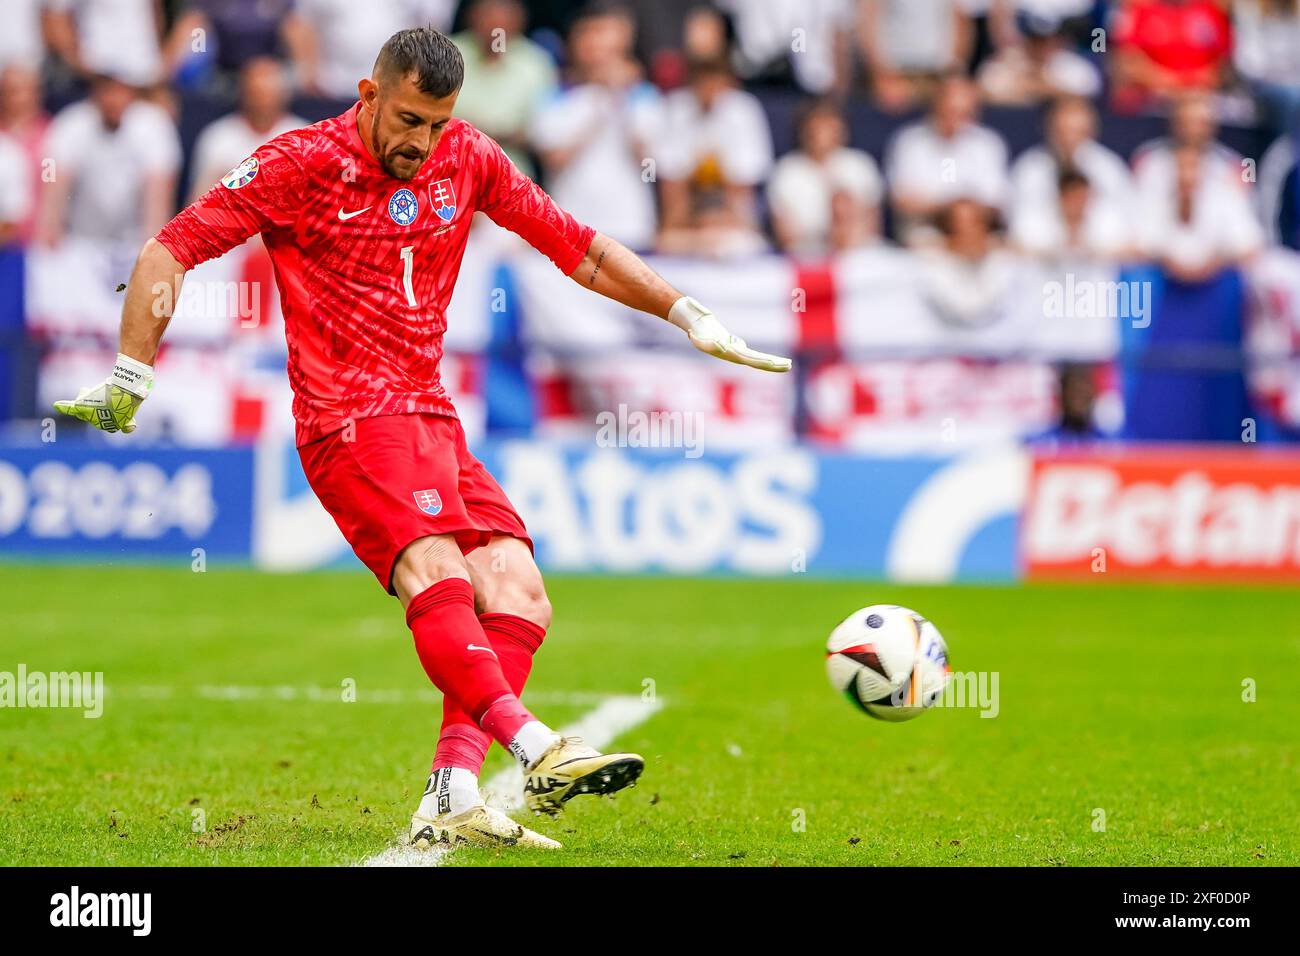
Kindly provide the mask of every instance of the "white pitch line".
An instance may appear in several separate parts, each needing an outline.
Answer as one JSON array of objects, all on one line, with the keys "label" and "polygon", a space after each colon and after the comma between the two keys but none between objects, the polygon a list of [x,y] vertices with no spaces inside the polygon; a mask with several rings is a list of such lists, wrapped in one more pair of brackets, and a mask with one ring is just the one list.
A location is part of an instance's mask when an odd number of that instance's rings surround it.
[{"label": "white pitch line", "polygon": [[[125,699],[164,700],[192,697],[208,700],[233,702],[252,701],[294,701],[305,700],[315,702],[344,703],[342,688],[316,685],[197,685],[193,686],[159,685],[110,685],[106,687],[109,698],[115,696]],[[384,704],[439,703],[443,696],[433,689],[370,688],[363,684],[354,690],[356,703]],[[537,703],[571,706],[587,706],[596,705],[608,699],[608,695],[590,692],[537,691],[529,694],[529,700]]]},{"label": "white pitch line", "polygon": [[[645,721],[662,706],[658,700],[647,701],[635,696],[614,696],[607,698],[597,707],[558,732],[566,736],[580,736],[591,746],[601,751],[624,733]],[[455,849],[450,847],[416,848],[404,842],[407,832],[405,828],[399,835],[399,842],[366,860],[362,865],[370,867],[422,867],[439,866]],[[523,774],[516,762],[495,775],[481,786],[491,804],[513,813],[523,807]]]}]

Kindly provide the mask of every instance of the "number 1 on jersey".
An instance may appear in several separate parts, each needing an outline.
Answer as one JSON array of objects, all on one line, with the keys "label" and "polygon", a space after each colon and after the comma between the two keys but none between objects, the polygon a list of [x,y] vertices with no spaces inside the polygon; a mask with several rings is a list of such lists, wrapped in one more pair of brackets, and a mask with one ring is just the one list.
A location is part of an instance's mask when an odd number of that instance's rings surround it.
[{"label": "number 1 on jersey", "polygon": [[403,286],[406,296],[408,306],[413,308],[418,306],[413,287],[413,244],[401,248],[400,256],[404,264],[403,269]]}]

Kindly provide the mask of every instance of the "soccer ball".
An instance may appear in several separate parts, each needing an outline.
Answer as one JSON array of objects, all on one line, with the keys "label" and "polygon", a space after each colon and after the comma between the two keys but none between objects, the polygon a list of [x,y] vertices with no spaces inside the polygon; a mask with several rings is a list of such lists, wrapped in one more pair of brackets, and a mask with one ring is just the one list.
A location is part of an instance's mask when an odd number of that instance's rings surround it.
[{"label": "soccer ball", "polygon": [[833,687],[869,716],[890,721],[905,721],[919,716],[939,698],[950,677],[947,646],[941,634],[930,621],[908,608],[883,604],[869,606],[853,613],[834,629],[828,640],[826,663],[828,676]]}]

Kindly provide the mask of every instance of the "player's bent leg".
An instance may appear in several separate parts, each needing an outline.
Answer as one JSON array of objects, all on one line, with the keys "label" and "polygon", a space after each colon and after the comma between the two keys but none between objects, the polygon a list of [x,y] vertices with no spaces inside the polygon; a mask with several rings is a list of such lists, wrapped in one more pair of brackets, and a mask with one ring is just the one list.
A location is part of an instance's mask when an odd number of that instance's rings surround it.
[{"label": "player's bent leg", "polygon": [[[513,693],[521,695],[532,665],[532,658],[544,638],[551,614],[541,578],[527,546],[517,538],[498,534],[486,546],[473,550],[466,558],[480,621]],[[455,701],[449,698],[444,700],[444,715],[432,769],[456,768],[450,789],[453,805],[462,802],[472,780],[474,787],[491,739]]]},{"label": "player's bent leg", "polygon": [[409,608],[413,598],[446,579],[457,578],[470,582],[470,573],[466,560],[452,534],[423,536],[411,542],[402,549],[393,565],[392,574],[392,589],[405,608]]},{"label": "player's bent leg", "polygon": [[[495,536],[487,546],[470,553],[467,559],[480,611],[480,619],[501,661],[504,674],[521,691],[551,618],[551,608],[540,572],[526,543],[510,536]],[[610,794],[635,783],[645,766],[641,756],[629,753],[602,754],[572,737],[563,738],[526,772],[525,791],[527,804],[536,813],[558,814],[571,797],[586,794]]]},{"label": "player's bent leg", "polygon": [[507,614],[523,618],[545,631],[550,626],[552,611],[541,574],[527,545],[520,538],[499,534],[493,536],[485,547],[476,549],[465,557],[475,591],[479,613]]},{"label": "player's bent leg", "polygon": [[526,544],[517,538],[497,534],[486,546],[469,553],[467,561],[475,591],[479,619],[497,654],[503,672],[515,693],[521,696],[531,671],[534,657],[545,638],[551,619],[551,608],[540,573]]},{"label": "player's bent leg", "polygon": [[392,579],[393,589],[406,606],[406,616],[422,666],[433,683],[467,713],[477,725],[504,745],[525,765],[534,761],[559,738],[522,706],[504,676],[496,654],[477,617],[469,573],[454,538],[448,534],[421,537],[403,549],[395,563]]},{"label": "player's bent leg", "polygon": [[556,814],[575,795],[612,793],[635,782],[644,767],[644,760],[636,754],[601,754],[575,738],[559,738],[524,707],[506,681],[497,653],[475,613],[475,600],[468,566],[452,536],[431,536],[415,541],[400,554],[393,572],[393,589],[407,607],[407,620],[413,632],[421,662],[433,683],[447,696],[453,697],[478,725],[505,746],[526,768],[525,796],[533,812]]},{"label": "player's bent leg", "polygon": [[[485,806],[478,788],[478,777],[491,739],[453,698],[444,697],[443,720],[427,788],[411,823],[410,842],[418,846],[463,842],[493,841],[494,845],[558,847],[554,841],[513,824],[505,814]],[[489,545],[475,550],[467,558],[480,622],[512,691],[519,697],[530,672],[533,656],[544,637],[550,613],[540,578],[526,545],[517,539],[501,536]],[[500,612],[483,610],[498,607]]]},{"label": "player's bent leg", "polygon": [[[468,568],[453,535],[434,535],[417,539],[402,550],[394,564],[392,583],[394,592],[402,600],[421,663],[432,682],[480,727],[506,747],[526,768],[536,764],[562,740],[523,706],[505,678],[495,652],[478,619]],[[472,823],[483,837],[485,821],[493,815],[479,802],[462,810],[452,804],[451,767],[434,774],[417,815],[428,820],[462,822],[462,814],[473,810]],[[472,791],[477,797],[476,776],[469,768],[459,768],[475,780]],[[412,822],[416,836],[422,831],[418,820]],[[444,802],[443,781],[449,784]],[[472,788],[456,787],[462,793]]]},{"label": "player's bent leg", "polygon": [[431,681],[446,695],[456,700],[481,725],[484,714],[498,699],[515,698],[475,614],[473,591],[468,570],[453,535],[437,535],[420,538],[405,547],[396,561],[392,577],[393,589],[405,606],[407,622],[412,631],[419,659]]},{"label": "player's bent leg", "polygon": [[[511,536],[497,536],[486,546],[472,551],[466,558],[475,595],[479,619],[513,694],[521,696],[531,669],[533,656],[544,638],[550,614],[540,576],[525,543]],[[451,808],[465,809],[477,802],[477,778],[491,740],[455,700],[446,697],[443,707],[443,719],[431,772],[449,769],[451,778],[443,783]],[[476,799],[466,803],[472,793]]]}]

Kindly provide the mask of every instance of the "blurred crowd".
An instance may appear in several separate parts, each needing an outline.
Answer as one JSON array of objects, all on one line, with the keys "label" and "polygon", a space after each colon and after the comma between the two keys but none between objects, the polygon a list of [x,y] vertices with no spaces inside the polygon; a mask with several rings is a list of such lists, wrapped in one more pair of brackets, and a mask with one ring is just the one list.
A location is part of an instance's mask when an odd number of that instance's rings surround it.
[{"label": "blurred crowd", "polygon": [[[583,4],[486,0],[6,0],[0,43],[0,242],[57,245],[66,235],[137,243],[269,137],[346,108],[384,38],[402,27],[428,22],[454,35],[468,66],[458,113],[492,135],[574,215],[638,249],[703,256],[741,255],[771,248],[811,257],[892,239],[957,264],[975,294],[997,286],[1007,249],[1038,256],[1153,260],[1188,281],[1243,260],[1268,241],[1296,243],[1295,136],[1300,117],[1300,0],[628,0]],[[1108,117],[1148,113],[1168,117],[1168,133],[1124,157],[1101,143]],[[989,108],[1039,108],[1042,142],[1013,156],[1003,135],[980,117]],[[1259,166],[1215,138],[1221,119],[1274,133],[1277,143]],[[177,125],[193,95],[229,99],[237,108],[205,126],[185,151]],[[878,156],[852,145],[855,108],[897,124]],[[768,100],[792,95],[791,130],[773,131]],[[794,146],[776,156],[774,138]]]},{"label": "blurred crowd", "polygon": [[466,79],[456,112],[491,135],[579,219],[641,251],[721,260],[774,250],[811,261],[884,243],[915,249],[933,306],[956,323],[976,324],[1005,293],[1026,257],[1063,269],[1144,264],[1181,283],[1209,282],[1273,244],[1300,248],[1300,0],[279,0],[4,0],[0,50],[0,308],[19,295],[5,258],[75,240],[130,251],[268,138],[347,109],[384,39],[403,27],[429,23],[452,35],[466,58]]}]

